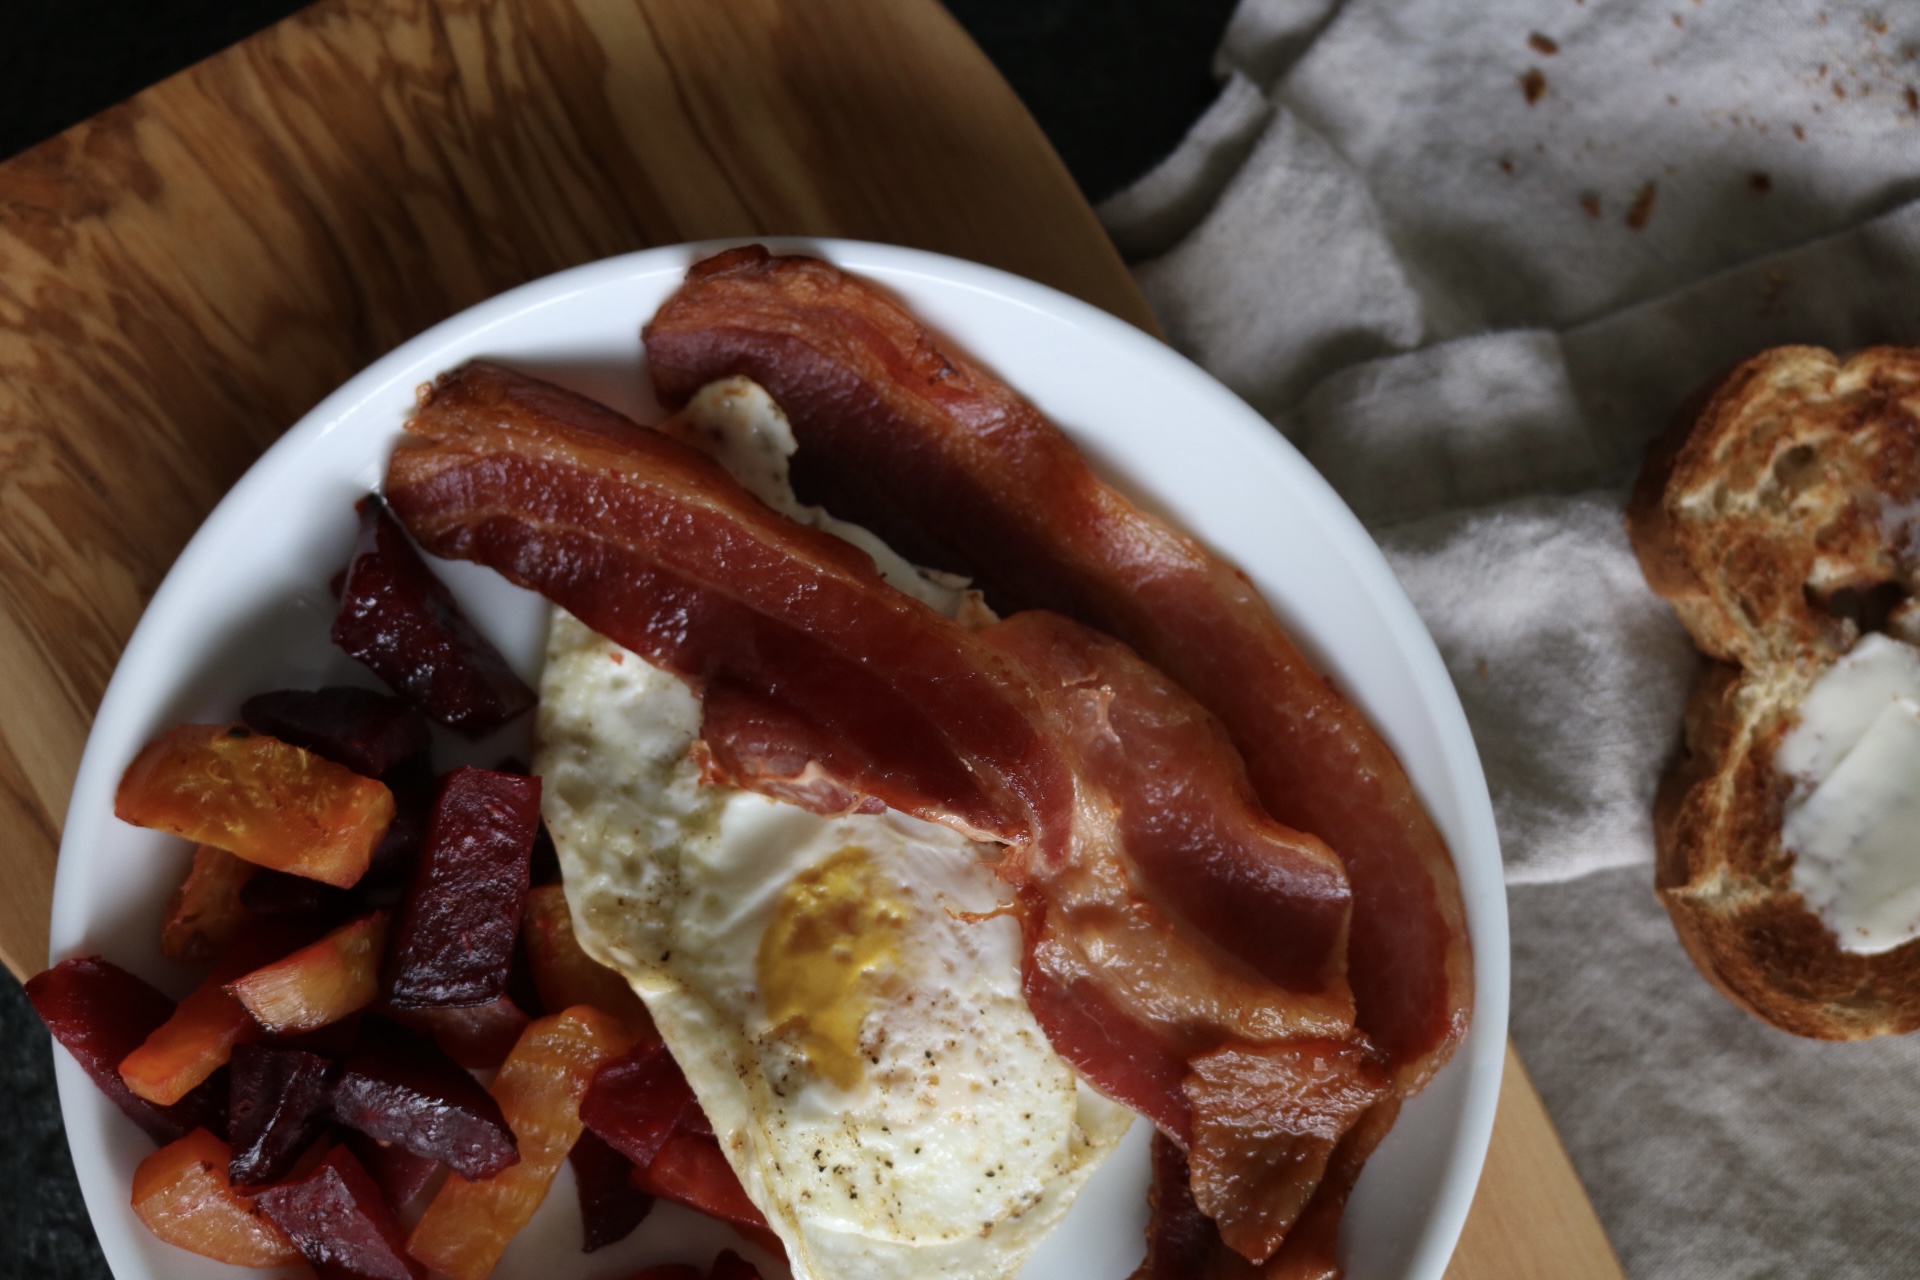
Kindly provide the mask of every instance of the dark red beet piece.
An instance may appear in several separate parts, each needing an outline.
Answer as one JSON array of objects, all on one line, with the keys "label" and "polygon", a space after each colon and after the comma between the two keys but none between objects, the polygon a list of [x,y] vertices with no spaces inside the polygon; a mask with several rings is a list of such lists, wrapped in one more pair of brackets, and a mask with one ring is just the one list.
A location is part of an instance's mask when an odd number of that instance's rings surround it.
[{"label": "dark red beet piece", "polygon": [[756,1268],[731,1250],[723,1250],[716,1258],[708,1274],[708,1280],[762,1280]]},{"label": "dark red beet piece", "polygon": [[340,1123],[429,1159],[443,1162],[467,1178],[477,1180],[490,1177],[520,1160],[516,1141],[495,1099],[438,1047],[391,1024],[369,1019],[365,1024],[361,1045],[347,1060],[334,1090],[334,1117]]},{"label": "dark red beet piece", "polygon": [[748,1239],[778,1254],[783,1248],[758,1208],[750,1201],[716,1139],[676,1129],[651,1164],[644,1168],[636,1167],[632,1176],[635,1185],[657,1197],[681,1204],[731,1225]]},{"label": "dark red beet piece", "polygon": [[[557,857],[557,850],[543,820],[539,825],[530,859],[530,883],[535,886],[557,883],[562,879]],[[530,776],[530,767],[517,757],[509,756],[502,759],[495,767],[499,772]]]},{"label": "dark red beet piece", "polygon": [[396,803],[395,817],[372,856],[368,871],[354,890],[364,904],[376,907],[396,906],[412,878],[420,846],[426,838],[440,781],[424,753],[404,763],[382,776]]},{"label": "dark red beet piece", "polygon": [[324,1127],[328,1113],[334,1064],[320,1055],[297,1049],[256,1043],[236,1046],[229,1066],[230,1163],[228,1176],[236,1186],[257,1186],[274,1181],[287,1173]]},{"label": "dark red beet piece", "polygon": [[174,1001],[143,980],[99,956],[70,958],[27,981],[25,993],[50,1032],[75,1058],[102,1092],[159,1144],[170,1143],[198,1126],[223,1136],[227,1131],[224,1079],[208,1079],[171,1106],[156,1106],[134,1095],[118,1073],[119,1063],[174,1013]]},{"label": "dark red beet piece", "polygon": [[381,1189],[390,1207],[398,1213],[419,1196],[441,1165],[438,1161],[419,1156],[397,1145],[384,1144],[356,1130],[345,1133],[346,1144]]},{"label": "dark red beet piece", "polygon": [[583,1132],[567,1155],[575,1176],[583,1224],[583,1251],[591,1252],[626,1238],[643,1221],[653,1206],[653,1197],[631,1185],[632,1163],[589,1130]]},{"label": "dark red beet piece", "polygon": [[418,711],[404,700],[357,687],[330,686],[315,690],[283,690],[257,695],[242,703],[241,720],[253,729],[306,749],[368,777],[377,778],[429,747],[431,739],[429,727]]},{"label": "dark red beet piece", "polygon": [[500,1067],[532,1019],[510,996],[483,1005],[411,1010],[384,1008],[382,1014],[410,1031],[429,1037],[462,1067],[472,1069],[490,1069]]},{"label": "dark red beet piece", "polygon": [[525,896],[529,885],[529,856],[539,821],[540,780],[475,768],[460,768],[443,778],[430,827],[393,934],[388,999],[397,1008],[449,1007],[487,1003],[505,994]]},{"label": "dark red beet piece", "polygon": [[653,1043],[637,1048],[599,1068],[580,1103],[581,1122],[642,1170],[652,1163],[677,1127],[685,1127],[685,1118],[696,1114],[704,1126],[704,1117],[683,1074],[663,1044]]},{"label": "dark red beet piece", "polygon": [[430,717],[476,740],[531,708],[536,696],[512,671],[498,651],[469,623],[445,585],[433,574],[377,494],[360,501],[361,524],[332,629],[332,640]]},{"label": "dark red beet piece", "polygon": [[345,1146],[335,1147],[312,1173],[298,1180],[264,1189],[253,1196],[256,1203],[324,1277],[360,1280],[424,1280],[426,1268],[406,1254],[405,1237],[376,1183]]},{"label": "dark red beet piece", "polygon": [[698,1267],[688,1264],[679,1264],[667,1263],[648,1266],[632,1274],[627,1280],[701,1280],[701,1273]]}]

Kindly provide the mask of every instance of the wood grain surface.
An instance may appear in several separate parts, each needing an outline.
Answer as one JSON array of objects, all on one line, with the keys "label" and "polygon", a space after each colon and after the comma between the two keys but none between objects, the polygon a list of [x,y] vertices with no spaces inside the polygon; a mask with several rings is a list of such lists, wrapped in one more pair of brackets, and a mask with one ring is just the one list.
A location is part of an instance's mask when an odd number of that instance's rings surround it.
[{"label": "wood grain surface", "polygon": [[[934,0],[328,0],[0,167],[0,867],[0,957],[17,976],[42,968],[57,839],[88,726],[117,658],[147,599],[206,512],[260,452],[327,392],[398,342],[486,297],[561,268],[650,245],[743,234],[828,234],[903,243],[989,263],[1061,288],[1151,330],[1152,316],[1046,139],[984,57]],[[1492,1155],[1450,1278],[1615,1277],[1620,1272],[1524,1071],[1511,1055]]]}]

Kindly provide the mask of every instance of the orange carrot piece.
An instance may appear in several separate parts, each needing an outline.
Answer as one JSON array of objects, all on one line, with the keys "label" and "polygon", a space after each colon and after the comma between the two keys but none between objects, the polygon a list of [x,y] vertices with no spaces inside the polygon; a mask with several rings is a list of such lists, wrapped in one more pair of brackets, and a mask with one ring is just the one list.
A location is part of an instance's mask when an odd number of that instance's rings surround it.
[{"label": "orange carrot piece", "polygon": [[119,1064],[120,1077],[136,1095],[159,1105],[171,1105],[229,1061],[234,1046],[261,1039],[266,1033],[244,1006],[226,991],[224,984],[247,970],[258,957],[256,947],[243,945],[176,1006],[172,1016]]},{"label": "orange carrot piece", "polygon": [[228,983],[226,988],[267,1032],[277,1035],[298,1035],[327,1026],[371,1004],[378,995],[378,977],[390,916],[384,909],[352,921],[310,945]]},{"label": "orange carrot piece", "polygon": [[396,809],[391,792],[382,784],[302,749],[238,725],[188,725],[175,726],[146,746],[127,769],[116,792],[115,813],[124,820],[218,847],[250,862],[348,888],[361,878]]},{"label": "orange carrot piece", "polygon": [[591,958],[579,944],[562,886],[555,884],[530,888],[524,904],[522,934],[534,982],[543,1004],[549,1009],[564,1009],[585,1004],[615,1016],[637,1040],[657,1041],[659,1037],[642,1001],[620,974]]},{"label": "orange carrot piece", "polygon": [[161,952],[169,958],[204,965],[217,959],[247,920],[247,913],[240,901],[240,891],[256,867],[230,853],[204,843],[196,848],[188,875],[170,897],[161,934]]},{"label": "orange carrot piece", "polygon": [[552,1179],[582,1130],[578,1105],[598,1067],[632,1047],[632,1037],[614,1017],[585,1005],[532,1022],[504,1063],[490,1088],[517,1139],[521,1160],[492,1178],[475,1182],[450,1174],[412,1233],[407,1249],[415,1258],[457,1280],[481,1280],[491,1272],[511,1238],[526,1224],[547,1194]]},{"label": "orange carrot piece", "polygon": [[225,1263],[260,1268],[299,1264],[302,1255],[251,1199],[234,1190],[228,1178],[229,1147],[204,1129],[198,1129],[145,1157],[134,1174],[131,1198],[133,1210],[154,1235],[168,1243]]}]

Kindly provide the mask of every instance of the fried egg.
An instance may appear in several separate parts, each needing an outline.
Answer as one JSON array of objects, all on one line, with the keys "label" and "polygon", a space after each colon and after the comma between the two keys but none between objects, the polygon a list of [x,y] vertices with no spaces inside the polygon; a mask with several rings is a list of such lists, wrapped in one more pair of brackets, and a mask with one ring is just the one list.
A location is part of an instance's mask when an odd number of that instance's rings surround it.
[{"label": "fried egg", "polygon": [[[702,715],[690,686],[556,609],[551,625],[537,731],[537,768],[579,935],[589,953],[623,973],[646,1002],[749,1194],[782,1240],[797,1278],[1011,1277],[1128,1129],[1132,1113],[1092,1092],[1051,1049],[1021,992],[1019,926],[1001,911],[1011,896],[991,870],[992,847],[896,812],[826,817],[749,792],[704,783],[692,754]],[[716,456],[776,509],[845,536],[847,527],[793,501],[784,472],[793,437],[764,391],[733,379],[706,390],[673,429]],[[989,616],[963,582],[921,575],[859,530],[889,579],[954,616]]]}]

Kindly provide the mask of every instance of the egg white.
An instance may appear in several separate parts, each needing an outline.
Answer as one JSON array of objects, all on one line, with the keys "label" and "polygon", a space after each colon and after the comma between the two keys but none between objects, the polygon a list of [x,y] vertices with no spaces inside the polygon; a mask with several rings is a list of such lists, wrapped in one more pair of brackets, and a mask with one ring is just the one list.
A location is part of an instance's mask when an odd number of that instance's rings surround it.
[{"label": "egg white", "polygon": [[[896,813],[825,817],[752,793],[702,783],[691,753],[700,725],[700,704],[689,686],[556,609],[551,627],[536,735],[536,767],[582,945],[633,983],[690,1081],[746,1190],[781,1238],[798,1278],[1011,1277],[1128,1129],[1133,1114],[1089,1090],[1049,1046],[1021,994],[1019,926],[1009,917],[986,917],[1009,899],[987,862],[993,852],[943,828]],[[795,879],[849,847],[863,850],[868,872],[904,918],[894,960],[859,1024],[860,1077],[843,1089],[812,1063],[791,1024],[775,1025],[759,990],[758,955],[778,901]],[[676,432],[709,449],[775,508],[845,536],[847,527],[793,501],[784,473],[793,438],[761,389],[736,379],[702,394]],[[950,580],[920,578],[882,546],[851,538],[929,604],[972,621],[984,616],[977,595]]]}]

